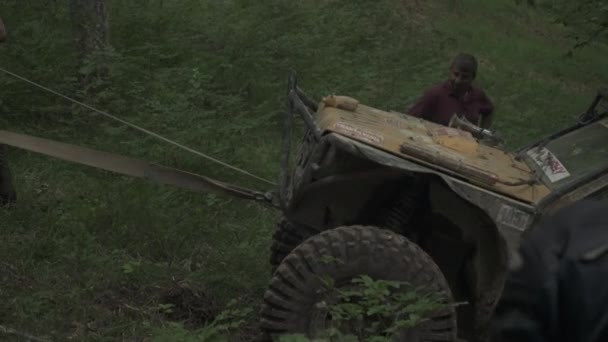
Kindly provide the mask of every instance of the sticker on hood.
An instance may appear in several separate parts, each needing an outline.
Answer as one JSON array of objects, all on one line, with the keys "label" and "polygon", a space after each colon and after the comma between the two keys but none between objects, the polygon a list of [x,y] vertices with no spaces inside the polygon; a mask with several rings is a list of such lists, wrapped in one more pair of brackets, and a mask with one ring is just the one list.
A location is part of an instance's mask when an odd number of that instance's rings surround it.
[{"label": "sticker on hood", "polygon": [[527,155],[540,167],[547,177],[551,182],[556,182],[570,176],[570,174],[563,164],[559,160],[554,154],[544,147],[535,147],[527,151]]}]

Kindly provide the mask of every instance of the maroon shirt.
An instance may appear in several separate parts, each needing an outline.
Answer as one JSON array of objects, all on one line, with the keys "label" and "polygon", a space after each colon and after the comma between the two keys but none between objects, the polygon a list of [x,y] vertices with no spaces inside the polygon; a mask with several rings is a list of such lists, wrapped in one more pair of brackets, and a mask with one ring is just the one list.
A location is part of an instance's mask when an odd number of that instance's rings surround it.
[{"label": "maroon shirt", "polygon": [[463,115],[472,123],[478,124],[481,117],[490,114],[494,111],[494,106],[490,99],[486,96],[485,92],[479,88],[473,86],[460,98],[456,95],[447,80],[426,90],[422,96],[418,99],[407,112],[408,114],[447,126],[450,120],[454,114]]}]

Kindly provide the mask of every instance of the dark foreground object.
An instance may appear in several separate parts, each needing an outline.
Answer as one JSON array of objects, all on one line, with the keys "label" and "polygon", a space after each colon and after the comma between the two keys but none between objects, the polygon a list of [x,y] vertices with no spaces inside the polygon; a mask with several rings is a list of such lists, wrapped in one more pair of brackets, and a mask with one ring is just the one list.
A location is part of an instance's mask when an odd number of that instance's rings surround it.
[{"label": "dark foreground object", "polygon": [[492,333],[492,342],[519,341],[523,342],[576,341],[593,342],[608,341],[608,249],[608,204],[600,202],[583,201],[567,207],[540,223],[538,227],[530,233],[522,243],[519,252],[521,259],[509,273],[502,298],[497,308]]}]

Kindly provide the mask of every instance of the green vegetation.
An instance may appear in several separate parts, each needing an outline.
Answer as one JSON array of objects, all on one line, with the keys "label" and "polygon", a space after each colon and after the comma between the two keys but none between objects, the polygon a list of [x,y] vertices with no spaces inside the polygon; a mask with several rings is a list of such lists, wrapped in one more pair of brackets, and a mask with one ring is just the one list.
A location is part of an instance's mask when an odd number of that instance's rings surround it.
[{"label": "green vegetation", "polygon": [[[597,87],[608,81],[607,44],[597,40],[565,56],[575,42],[573,27],[554,23],[556,14],[541,6],[527,7],[510,0],[410,1],[396,0],[360,1],[243,1],[148,0],[111,2],[111,50],[103,59],[109,66],[110,78],[95,87],[99,90],[87,103],[273,181],[278,175],[281,120],[279,113],[284,109],[287,71],[298,70],[300,85],[315,99],[331,93],[353,96],[366,104],[401,111],[427,86],[444,78],[450,58],[459,51],[469,51],[479,57],[481,67],[478,81],[493,99],[498,109],[495,125],[513,148],[570,123],[587,106]],[[19,150],[8,150],[19,196],[18,207],[0,211],[0,325],[55,340],[123,340],[186,341],[211,333],[224,334],[229,327],[235,340],[246,341],[255,336],[255,314],[270,274],[268,260],[270,240],[278,214],[256,204],[183,191],[56,160]],[[3,128],[123,154],[260,189],[267,186],[110,121],[1,73],[0,124]],[[6,0],[0,6],[0,11],[9,32],[9,41],[0,47],[0,66],[69,95],[78,95],[69,10],[63,2]],[[218,317],[232,298],[236,300],[231,309]]]},{"label": "green vegetation", "polygon": [[332,298],[323,301],[318,305],[321,309],[325,310],[331,318],[331,323],[322,332],[318,339],[324,341],[365,341],[376,342],[389,341],[424,321],[426,316],[444,308],[441,295],[434,293],[430,293],[414,288],[409,283],[383,280],[374,280],[368,276],[364,275],[353,279],[347,288],[336,288],[332,278],[322,279],[325,286],[325,293],[321,294],[324,298]]}]

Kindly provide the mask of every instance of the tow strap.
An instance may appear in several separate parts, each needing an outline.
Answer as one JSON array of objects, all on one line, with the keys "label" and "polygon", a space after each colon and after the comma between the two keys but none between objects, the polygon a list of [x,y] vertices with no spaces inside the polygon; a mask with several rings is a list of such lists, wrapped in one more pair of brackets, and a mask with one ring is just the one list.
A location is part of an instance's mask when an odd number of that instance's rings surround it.
[{"label": "tow strap", "polygon": [[232,185],[200,175],[120,155],[69,144],[23,134],[0,130],[0,144],[7,145],[76,163],[106,170],[125,175],[146,179],[154,182],[173,186],[200,193],[213,193],[262,202],[274,206],[272,192],[264,193]]}]

